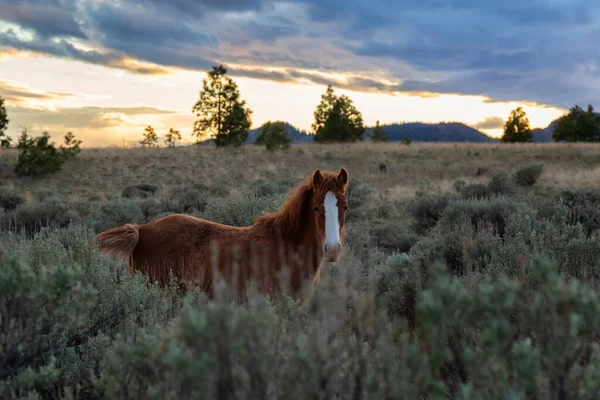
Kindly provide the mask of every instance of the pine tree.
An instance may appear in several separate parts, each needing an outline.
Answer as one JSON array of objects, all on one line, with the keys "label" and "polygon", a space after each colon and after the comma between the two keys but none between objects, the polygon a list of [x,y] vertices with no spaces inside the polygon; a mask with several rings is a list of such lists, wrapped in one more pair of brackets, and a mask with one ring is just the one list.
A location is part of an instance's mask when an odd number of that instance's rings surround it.
[{"label": "pine tree", "polygon": [[580,141],[587,142],[595,142],[600,141],[600,116],[595,113],[592,105],[588,105],[588,110],[584,111],[580,106],[574,105],[568,114],[561,117],[557,122],[552,136],[555,141],[576,142]]},{"label": "pine tree", "polygon": [[512,111],[504,126],[504,132],[500,142],[510,143],[521,142],[533,142],[533,132],[530,127],[529,121],[524,110],[520,107],[518,107]]},{"label": "pine tree", "polygon": [[379,125],[379,121],[376,121],[376,125],[374,129],[373,130],[372,134],[369,134],[370,139],[375,142],[384,142],[389,140],[389,139],[384,129]]},{"label": "pine tree", "polygon": [[158,138],[153,127],[149,125],[149,126],[146,127],[143,135],[144,139],[139,142],[143,145],[141,146],[152,147],[156,147],[158,142]]},{"label": "pine tree", "polygon": [[321,101],[314,114],[315,122],[312,124],[312,128],[315,133],[313,140],[318,143],[337,142],[351,142],[362,141],[365,130],[363,123],[362,115],[353,104],[352,100],[344,95],[336,96],[331,85],[329,85],[324,93],[321,97]]},{"label": "pine tree", "polygon": [[230,77],[226,76],[227,70],[223,65],[213,67],[212,71],[208,73],[208,79],[204,79],[199,99],[193,107],[193,111],[198,118],[194,125],[193,135],[197,137],[197,141],[213,138],[217,146],[240,146],[245,143],[248,138],[252,111],[246,107],[246,102],[240,98],[240,93],[236,84]]},{"label": "pine tree", "polygon": [[254,144],[257,145],[265,145],[267,151],[274,151],[278,149],[285,149],[289,148],[291,141],[289,137],[288,132],[284,123],[279,121],[273,122],[268,121],[262,126],[260,134],[257,137]]},{"label": "pine tree", "polygon": [[8,126],[9,121],[5,105],[5,100],[0,96],[0,148],[6,148],[10,147],[12,139],[11,137],[5,135],[5,132]]},{"label": "pine tree", "polygon": [[64,138],[64,146],[65,147],[61,146],[61,150],[67,159],[73,157],[82,150],[78,146],[83,142],[80,140],[76,140],[74,135],[72,132],[68,132]]},{"label": "pine tree", "polygon": [[174,147],[177,141],[181,141],[182,137],[179,130],[176,130],[172,128],[171,127],[169,131],[165,137],[165,144],[169,147]]}]

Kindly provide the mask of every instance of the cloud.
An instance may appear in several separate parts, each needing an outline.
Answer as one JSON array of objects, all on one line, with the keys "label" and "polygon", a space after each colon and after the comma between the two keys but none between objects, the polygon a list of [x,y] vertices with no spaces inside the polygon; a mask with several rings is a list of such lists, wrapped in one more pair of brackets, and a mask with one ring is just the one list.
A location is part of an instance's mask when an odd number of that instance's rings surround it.
[{"label": "cloud", "polygon": [[21,103],[29,99],[36,100],[60,100],[78,97],[76,94],[53,92],[42,92],[33,90],[25,87],[12,84],[12,83],[0,80],[0,96],[7,100],[10,103]]},{"label": "cloud", "polygon": [[[485,96],[494,101],[526,101],[567,108],[576,103],[591,102],[599,97],[600,55],[595,49],[600,13],[594,0],[556,0],[550,3],[542,0],[491,0],[487,1],[461,0],[450,3],[440,0],[407,1],[374,0],[370,3],[359,0],[177,0],[165,1],[24,0],[15,5],[0,4],[0,14],[5,20],[36,32],[35,36],[25,38],[10,30],[0,30],[0,46],[99,64],[143,74],[165,74],[173,67],[207,71],[216,63],[234,64],[233,74],[280,81],[306,81],[362,91],[427,95],[450,93]],[[341,79],[334,79],[322,72],[335,71]]]},{"label": "cloud", "polygon": [[473,125],[476,129],[499,129],[503,128],[505,122],[503,118],[495,116],[490,116],[492,117],[486,117],[484,120],[477,123]]},{"label": "cloud", "polygon": [[0,2],[0,20],[15,23],[25,28],[33,30],[39,35],[44,37],[59,36],[85,38],[86,36],[82,30],[79,22],[75,19],[74,14],[76,10],[76,2],[63,0],[20,0],[17,2]]}]

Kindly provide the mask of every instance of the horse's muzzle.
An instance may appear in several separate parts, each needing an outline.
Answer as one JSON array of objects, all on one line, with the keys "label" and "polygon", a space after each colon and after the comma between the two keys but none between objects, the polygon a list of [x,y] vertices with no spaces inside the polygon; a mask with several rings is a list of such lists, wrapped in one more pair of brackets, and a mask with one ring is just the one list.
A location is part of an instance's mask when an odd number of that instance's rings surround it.
[{"label": "horse's muzzle", "polygon": [[326,244],[324,246],[325,259],[329,262],[336,262],[339,257],[341,253],[341,245],[342,244],[338,243],[334,245],[330,245]]}]

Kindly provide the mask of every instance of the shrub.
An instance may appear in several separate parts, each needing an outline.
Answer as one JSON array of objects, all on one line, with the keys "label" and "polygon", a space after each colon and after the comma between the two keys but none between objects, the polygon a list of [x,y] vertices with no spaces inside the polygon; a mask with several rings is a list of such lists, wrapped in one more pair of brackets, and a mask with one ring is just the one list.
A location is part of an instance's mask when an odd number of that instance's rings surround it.
[{"label": "shrub", "polygon": [[351,209],[359,207],[364,204],[367,198],[373,191],[373,190],[369,185],[358,179],[351,176],[350,179],[347,190],[347,199],[349,208]]},{"label": "shrub", "polygon": [[504,195],[506,196],[514,194],[514,189],[510,181],[507,173],[503,172],[498,172],[492,176],[491,181],[488,183],[487,188],[488,193],[495,195]]},{"label": "shrub", "polygon": [[123,225],[129,223],[144,223],[144,214],[138,204],[132,200],[118,199],[106,203],[100,208],[96,214],[96,220],[94,224],[96,231],[102,231]]},{"label": "shrub", "polygon": [[4,187],[0,187],[0,207],[5,211],[12,211],[16,209],[20,205],[25,203],[25,199],[19,195],[13,190]]},{"label": "shrub", "polygon": [[26,235],[30,236],[34,234],[44,227],[52,227],[56,228],[65,227],[78,218],[77,214],[65,203],[55,198],[51,198],[38,203],[27,203],[19,207],[14,211],[3,215],[0,219],[0,225],[3,230],[8,230],[18,232],[23,231]]},{"label": "shrub", "polygon": [[210,192],[208,186],[201,184],[195,184],[191,185],[178,187],[171,190],[164,206],[165,210],[176,213],[184,213],[203,212],[208,202]]},{"label": "shrub", "polygon": [[124,198],[147,198],[155,195],[160,189],[158,185],[150,183],[140,183],[142,184],[129,185],[124,188],[121,195]]},{"label": "shrub", "polygon": [[543,164],[530,164],[524,166],[520,168],[515,172],[514,177],[516,183],[521,186],[532,186],[536,183],[542,172],[543,168]]},{"label": "shrub", "polygon": [[394,252],[381,264],[377,266],[375,271],[376,287],[376,294],[380,301],[386,305],[388,315],[392,318],[403,317],[407,319],[410,327],[414,327],[415,322],[417,298],[420,291],[412,257],[404,252]]},{"label": "shrub", "polygon": [[291,180],[270,180],[261,178],[250,185],[249,192],[259,197],[264,196],[286,194],[297,184]]},{"label": "shrub", "polygon": [[280,194],[261,197],[254,195],[215,200],[210,201],[200,216],[205,219],[219,223],[235,226],[248,226],[253,224],[255,216],[261,215],[266,212],[271,212],[277,210],[283,203],[286,196]]},{"label": "shrub", "polygon": [[20,139],[18,146],[20,153],[18,157],[18,161],[15,167],[15,173],[21,175],[38,176],[56,172],[60,170],[63,164],[67,159],[63,153],[57,151],[53,143],[50,143],[50,135],[45,131],[42,136],[34,138],[29,137],[25,131]]},{"label": "shrub", "polygon": [[434,227],[437,223],[449,202],[451,198],[448,196],[441,196],[437,197],[429,195],[422,191],[418,191],[408,207],[409,212],[411,213],[414,219],[414,223],[415,231],[419,234],[423,234]]},{"label": "shrub", "polygon": [[556,197],[562,200],[569,210],[569,223],[574,224],[578,223],[582,224],[588,234],[600,229],[600,190],[595,189],[583,188],[585,189],[565,190],[561,191]]},{"label": "shrub", "polygon": [[413,245],[418,241],[418,237],[415,233],[408,231],[397,224],[399,223],[389,222],[383,222],[374,226],[371,231],[376,247],[389,251],[402,252],[408,252]]},{"label": "shrub", "polygon": [[463,198],[470,199],[480,199],[487,198],[489,195],[487,186],[482,184],[471,184],[463,187],[461,191]]}]

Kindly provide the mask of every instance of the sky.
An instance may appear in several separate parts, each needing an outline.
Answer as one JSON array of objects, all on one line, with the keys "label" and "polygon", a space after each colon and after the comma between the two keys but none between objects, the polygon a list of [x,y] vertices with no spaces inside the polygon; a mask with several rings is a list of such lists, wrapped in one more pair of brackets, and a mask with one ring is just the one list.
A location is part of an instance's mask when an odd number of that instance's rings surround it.
[{"label": "sky", "polygon": [[0,96],[5,98],[10,121],[8,134],[16,137],[25,125],[33,135],[47,129],[57,142],[70,130],[89,147],[132,145],[140,140],[145,127],[152,124],[161,138],[171,128],[179,129],[187,142],[196,140],[190,136],[195,118],[192,111],[207,72],[215,65],[223,63],[240,88],[241,96],[252,111],[253,128],[269,120],[284,120],[309,131],[315,109],[328,84],[332,84],[337,94],[348,94],[369,125],[408,121],[461,121],[497,138],[504,122],[513,108],[523,106],[533,127],[544,127],[576,104],[584,107],[595,102],[600,96],[600,53],[596,48],[600,37],[600,9],[594,0],[368,0],[33,0],[0,0]]}]

